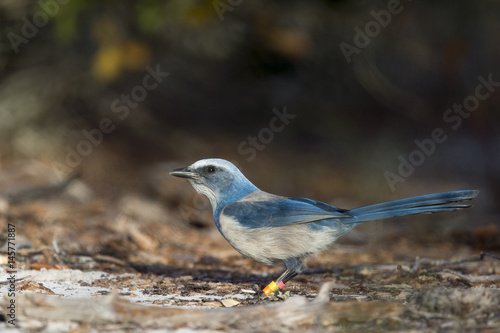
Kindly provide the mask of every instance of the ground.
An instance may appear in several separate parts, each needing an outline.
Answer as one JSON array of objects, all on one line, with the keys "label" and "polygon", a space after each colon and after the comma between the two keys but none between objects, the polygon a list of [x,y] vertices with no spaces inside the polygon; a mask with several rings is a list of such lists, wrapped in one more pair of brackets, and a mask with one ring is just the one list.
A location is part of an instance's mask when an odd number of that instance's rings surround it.
[{"label": "ground", "polygon": [[[4,181],[13,191],[0,202],[0,212],[4,227],[0,270],[7,280],[2,282],[1,328],[11,328],[19,331],[58,332],[139,332],[166,329],[183,331],[332,331],[405,331],[409,332],[450,331],[498,332],[500,328],[500,229],[493,223],[454,228],[449,232],[432,233],[411,229],[403,232],[390,223],[381,235],[379,224],[363,226],[349,233],[328,251],[307,260],[308,269],[290,282],[284,290],[270,297],[264,297],[260,290],[281,273],[282,267],[269,267],[245,258],[230,247],[212,224],[210,210],[202,199],[195,197],[188,185],[178,180],[167,180],[166,192],[159,196],[142,189],[105,197],[96,193],[85,181],[77,177],[54,184],[32,186],[33,181],[23,183],[4,170]],[[16,326],[11,326],[8,307],[14,299]],[[461,219],[458,215],[440,216],[431,223]],[[425,221],[429,216],[414,216],[412,221]]]}]

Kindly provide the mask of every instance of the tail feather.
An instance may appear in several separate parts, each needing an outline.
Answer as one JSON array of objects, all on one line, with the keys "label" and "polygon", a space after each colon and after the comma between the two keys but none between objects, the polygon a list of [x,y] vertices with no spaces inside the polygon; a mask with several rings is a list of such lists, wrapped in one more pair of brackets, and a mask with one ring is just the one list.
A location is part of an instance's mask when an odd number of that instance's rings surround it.
[{"label": "tail feather", "polygon": [[418,214],[442,212],[448,212],[468,208],[472,205],[456,203],[458,202],[470,200],[477,196],[480,191],[472,190],[466,190],[464,191],[455,191],[431,194],[403,199],[377,204],[362,207],[350,210],[346,213],[353,216],[353,220],[348,222],[361,222],[399,216]]}]

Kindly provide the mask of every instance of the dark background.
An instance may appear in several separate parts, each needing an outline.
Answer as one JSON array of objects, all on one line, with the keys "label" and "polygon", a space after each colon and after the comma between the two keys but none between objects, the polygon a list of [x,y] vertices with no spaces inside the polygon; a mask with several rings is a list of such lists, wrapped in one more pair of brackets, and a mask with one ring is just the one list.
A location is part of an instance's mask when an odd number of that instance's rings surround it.
[{"label": "dark background", "polygon": [[[498,224],[498,202],[500,198],[500,157],[499,114],[500,92],[494,91],[455,129],[442,119],[447,110],[474,93],[481,77],[500,82],[500,3],[493,1],[401,1],[385,27],[375,24],[374,10],[380,18],[395,1],[137,1],[5,1],[0,4],[0,148],[4,174],[1,188],[4,194],[17,193],[32,186],[54,186],[73,176],[85,182],[96,195],[112,200],[129,190],[153,196],[175,196],[177,190],[191,194],[188,183],[169,179],[166,172],[175,167],[190,164],[201,158],[219,157],[234,161],[259,188],[282,195],[310,197],[347,208],[407,196],[459,189],[479,189],[481,193],[468,213],[426,218],[429,230],[453,227],[454,220],[467,225]],[[448,139],[436,145],[434,152],[391,190],[384,173],[398,173],[399,155],[406,159],[418,148],[414,140],[428,140],[435,128],[442,128]],[[148,67],[170,73],[121,120],[112,103],[142,84]],[[358,27],[363,32],[370,21],[375,28],[366,44],[347,61],[340,46],[343,42],[354,46]],[[104,118],[109,118],[115,130],[102,134],[98,145],[85,146],[83,131],[97,130]],[[282,130],[269,136],[274,110],[284,110],[295,116]],[[196,219],[212,222],[206,201],[182,197],[177,200],[201,213]],[[266,142],[254,156],[244,152],[242,144],[260,133]],[[68,154],[80,146],[88,150],[68,166]],[[368,228],[380,229],[379,222]]]},{"label": "dark background", "polygon": [[[67,330],[138,331],[166,326],[224,330],[301,331],[396,331],[498,331],[499,300],[500,202],[500,1],[415,0],[355,1],[169,0],[0,0],[0,270],[8,271],[12,256],[6,230],[15,230],[16,307],[21,329],[36,331],[69,325]],[[169,171],[207,157],[221,157],[236,163],[247,177],[262,190],[286,196],[311,198],[347,208],[435,192],[468,189],[481,190],[470,209],[458,212],[404,217],[362,224],[339,239],[331,249],[306,260],[308,268],[289,283],[280,298],[262,300],[256,295],[284,269],[279,265],[268,267],[238,254],[216,230],[207,198],[197,195],[186,180],[168,175]],[[238,318],[235,311],[221,321],[199,324],[200,317],[192,307],[222,306],[213,297],[238,299],[246,318]],[[60,296],[74,296],[84,317],[67,316],[68,303]],[[113,273],[91,281],[75,279],[83,272]],[[452,113],[460,104],[477,102],[472,113]],[[315,302],[278,302],[289,295],[302,296]],[[294,316],[295,305],[313,316]],[[358,46],[347,58],[341,48]],[[402,177],[391,186],[386,176]],[[334,283],[317,297],[325,282]],[[480,85],[492,80],[491,91]],[[286,112],[289,116],[284,125],[279,118]],[[8,314],[0,312],[0,327]],[[123,301],[127,297],[133,297],[131,307]],[[158,306],[187,308],[158,310]],[[74,294],[74,288],[84,287],[86,291]],[[89,300],[88,286],[96,287]]]}]

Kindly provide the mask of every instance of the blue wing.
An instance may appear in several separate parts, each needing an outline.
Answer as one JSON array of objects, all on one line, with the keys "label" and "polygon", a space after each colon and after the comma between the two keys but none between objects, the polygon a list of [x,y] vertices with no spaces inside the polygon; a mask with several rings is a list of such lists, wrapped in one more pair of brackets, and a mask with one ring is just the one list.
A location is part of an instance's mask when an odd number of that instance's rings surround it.
[{"label": "blue wing", "polygon": [[249,228],[274,227],[278,227],[290,225],[317,222],[322,220],[335,219],[336,220],[352,216],[345,213],[347,211],[318,201],[302,198],[286,198],[276,196],[276,199],[262,201],[244,200],[236,202],[227,206],[222,210],[221,214],[234,218],[243,225]]},{"label": "blue wing", "polygon": [[278,227],[297,224],[310,223],[310,228],[319,228],[343,225],[347,230],[362,222],[398,216],[403,216],[416,214],[442,212],[459,210],[470,207],[471,205],[456,203],[473,199],[480,192],[473,190],[466,190],[431,194],[403,199],[347,210],[341,209],[322,202],[304,198],[286,198],[259,191],[254,192],[241,200],[227,206],[222,210],[222,214],[233,218],[248,228],[271,227]]}]

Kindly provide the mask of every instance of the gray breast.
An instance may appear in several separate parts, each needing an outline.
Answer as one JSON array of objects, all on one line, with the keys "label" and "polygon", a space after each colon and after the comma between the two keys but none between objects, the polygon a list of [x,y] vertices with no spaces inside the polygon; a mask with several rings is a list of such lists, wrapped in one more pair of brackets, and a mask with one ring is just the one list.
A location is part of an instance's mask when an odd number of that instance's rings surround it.
[{"label": "gray breast", "polygon": [[255,228],[246,228],[242,226],[232,217],[226,216],[222,213],[219,218],[220,231],[232,246],[240,253],[257,261],[267,264],[272,264],[278,261],[293,257],[294,258],[302,258],[322,251],[335,241],[336,237],[334,230],[312,230],[305,224],[292,225],[279,227]]}]

